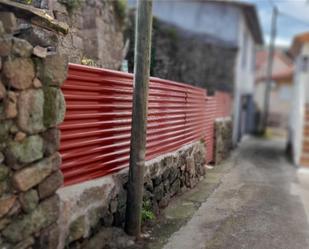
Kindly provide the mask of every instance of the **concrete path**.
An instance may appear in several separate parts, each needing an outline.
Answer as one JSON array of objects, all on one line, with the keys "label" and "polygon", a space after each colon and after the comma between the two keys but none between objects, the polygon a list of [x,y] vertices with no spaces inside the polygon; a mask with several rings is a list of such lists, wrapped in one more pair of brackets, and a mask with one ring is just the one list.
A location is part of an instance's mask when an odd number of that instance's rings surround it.
[{"label": "concrete path", "polygon": [[[309,176],[308,171],[299,171],[284,159],[283,155],[284,149],[284,143],[277,141],[265,141],[251,138],[245,140],[235,152],[232,158],[227,162],[219,167],[218,173],[209,171],[205,181],[200,184],[197,189],[174,202],[166,211],[165,215],[170,221],[179,220],[177,230],[169,238],[161,241],[164,249],[301,249],[309,249],[309,225],[308,218],[309,182]],[[148,248],[162,248],[157,242]],[[188,211],[192,218],[186,220]],[[169,233],[162,226],[163,233]],[[178,217],[185,213],[184,218]],[[182,213],[181,208],[187,211]],[[210,187],[212,191],[208,192]]]}]

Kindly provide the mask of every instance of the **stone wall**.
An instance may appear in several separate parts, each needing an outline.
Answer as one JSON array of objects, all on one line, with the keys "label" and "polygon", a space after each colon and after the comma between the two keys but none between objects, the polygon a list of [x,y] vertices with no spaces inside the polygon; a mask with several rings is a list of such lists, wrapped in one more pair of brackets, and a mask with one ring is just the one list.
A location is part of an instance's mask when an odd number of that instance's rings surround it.
[{"label": "stone wall", "polygon": [[[151,75],[153,76],[185,83],[201,87],[210,91],[219,90],[233,92],[235,62],[237,49],[232,45],[209,36],[210,35],[197,34],[166,23],[155,18],[154,17],[153,26],[151,70]],[[131,43],[127,58],[129,63],[129,71],[133,73],[134,57],[134,44]],[[131,24],[128,29],[127,36],[130,37],[130,41],[134,41],[134,16],[130,16]]]},{"label": "stone wall", "polygon": [[[61,212],[58,224],[60,231],[58,249],[67,248],[93,248],[90,246],[96,239],[97,233],[111,226],[122,227],[125,219],[126,199],[126,185],[128,178],[128,168],[118,173],[95,180],[90,181],[80,184],[69,186],[58,190],[61,202]],[[189,188],[193,188],[205,174],[205,145],[201,142],[197,142],[185,146],[176,152],[164,155],[147,162],[145,172],[144,197],[144,206],[155,214],[159,213],[161,209],[167,206],[171,198]],[[107,243],[101,239],[99,243]]]},{"label": "stone wall", "polygon": [[20,32],[17,25],[22,20],[16,20],[14,13],[1,11],[0,16],[0,248],[47,248],[51,248],[46,242],[51,234],[58,218],[60,203],[55,191],[62,185],[63,177],[59,167],[61,163],[61,157],[57,151],[59,146],[59,131],[57,126],[64,119],[65,107],[64,98],[60,89],[61,84],[66,79],[67,65],[67,58],[56,53],[47,53],[47,49],[39,46],[35,47],[26,40],[16,37]]},{"label": "stone wall", "polygon": [[228,157],[232,148],[232,122],[231,118],[219,118],[215,120],[215,163],[218,164]]},{"label": "stone wall", "polygon": [[38,8],[45,9],[53,17],[57,20],[67,23],[70,27],[69,32],[66,36],[58,36],[51,32],[43,31],[43,36],[41,27],[32,27],[24,31],[24,35],[35,41],[44,42],[44,46],[55,47],[62,54],[67,54],[70,62],[79,64],[84,63],[106,68],[119,70],[124,58],[123,53],[124,48],[123,33],[126,6],[121,5],[122,1],[118,0],[113,1],[103,0],[35,0],[30,3]]}]

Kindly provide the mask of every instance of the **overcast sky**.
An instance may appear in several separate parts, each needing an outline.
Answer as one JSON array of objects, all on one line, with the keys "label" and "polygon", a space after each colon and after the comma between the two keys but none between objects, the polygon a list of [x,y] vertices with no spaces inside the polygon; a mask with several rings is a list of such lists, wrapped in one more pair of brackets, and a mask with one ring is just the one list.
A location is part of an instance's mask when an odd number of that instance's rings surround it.
[{"label": "overcast sky", "polygon": [[[291,43],[294,35],[307,31],[309,32],[309,0],[246,0],[246,1],[255,3],[258,9],[260,20],[263,30],[266,43],[269,39],[271,22],[272,4],[273,2],[283,14],[280,15],[278,19],[278,36],[276,41],[277,45],[282,45],[289,46]],[[295,18],[290,18],[285,15],[285,13]],[[296,19],[302,20],[300,21],[294,19]]]}]

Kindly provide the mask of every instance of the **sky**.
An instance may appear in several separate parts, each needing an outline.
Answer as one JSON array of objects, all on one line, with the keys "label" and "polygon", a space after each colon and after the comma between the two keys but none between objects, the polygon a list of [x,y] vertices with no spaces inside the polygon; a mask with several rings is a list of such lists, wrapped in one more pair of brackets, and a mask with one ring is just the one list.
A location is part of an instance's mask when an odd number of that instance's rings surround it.
[{"label": "sky", "polygon": [[266,44],[269,40],[271,27],[271,21],[272,7],[274,3],[282,14],[279,14],[277,26],[278,32],[276,41],[276,45],[283,46],[290,46],[294,36],[297,34],[308,31],[309,33],[309,0],[244,0],[248,2],[255,3],[257,7],[259,16],[263,31]]}]

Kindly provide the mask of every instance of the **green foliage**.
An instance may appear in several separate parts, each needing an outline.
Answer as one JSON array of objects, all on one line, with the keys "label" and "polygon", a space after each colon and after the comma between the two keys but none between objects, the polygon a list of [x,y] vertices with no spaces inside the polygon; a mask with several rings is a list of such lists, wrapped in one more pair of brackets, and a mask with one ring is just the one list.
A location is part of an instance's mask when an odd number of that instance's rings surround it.
[{"label": "green foliage", "polygon": [[126,16],[127,6],[127,0],[116,0],[114,1],[113,1],[115,12],[117,16],[118,16],[121,21],[123,21],[124,20]]},{"label": "green foliage", "polygon": [[80,6],[82,2],[82,0],[58,0],[58,2],[64,5],[65,5],[66,8],[69,13],[72,14],[72,13],[76,8],[80,7]]},{"label": "green foliage", "polygon": [[31,3],[32,5],[32,0],[15,0],[15,2],[17,2],[30,5]]},{"label": "green foliage", "polygon": [[155,219],[155,214],[153,213],[150,201],[145,201],[143,202],[142,211],[142,221],[144,222],[146,221]]},{"label": "green foliage", "polygon": [[81,61],[82,66],[83,65],[92,66],[96,66],[96,65],[95,61],[86,57],[83,57]]}]

